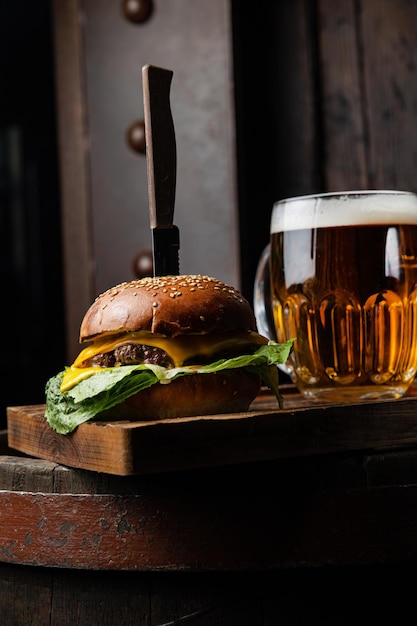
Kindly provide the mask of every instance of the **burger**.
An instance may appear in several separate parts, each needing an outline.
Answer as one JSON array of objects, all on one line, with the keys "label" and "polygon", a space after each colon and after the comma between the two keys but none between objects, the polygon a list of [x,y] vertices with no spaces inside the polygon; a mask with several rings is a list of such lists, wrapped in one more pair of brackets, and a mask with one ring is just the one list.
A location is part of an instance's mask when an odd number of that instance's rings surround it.
[{"label": "burger", "polygon": [[46,421],[58,433],[67,434],[82,423],[92,419],[123,419],[150,420],[246,411],[263,384],[269,386],[280,402],[277,365],[287,360],[293,342],[278,344],[258,334],[252,308],[238,290],[212,277],[196,275],[181,275],[139,279],[122,283],[99,295],[84,316],[80,329],[80,342],[87,344],[71,366],[50,379],[46,385]]}]

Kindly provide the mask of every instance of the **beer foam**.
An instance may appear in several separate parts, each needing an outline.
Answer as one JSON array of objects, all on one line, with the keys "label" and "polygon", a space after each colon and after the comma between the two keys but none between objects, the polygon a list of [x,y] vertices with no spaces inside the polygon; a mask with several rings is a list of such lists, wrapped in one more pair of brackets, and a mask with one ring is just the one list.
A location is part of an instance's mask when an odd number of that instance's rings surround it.
[{"label": "beer foam", "polygon": [[350,191],[343,192],[318,194],[285,199],[275,203],[272,212],[270,233],[274,233],[292,230],[360,225],[399,224],[412,224],[417,225],[417,195],[411,192],[391,191]]}]

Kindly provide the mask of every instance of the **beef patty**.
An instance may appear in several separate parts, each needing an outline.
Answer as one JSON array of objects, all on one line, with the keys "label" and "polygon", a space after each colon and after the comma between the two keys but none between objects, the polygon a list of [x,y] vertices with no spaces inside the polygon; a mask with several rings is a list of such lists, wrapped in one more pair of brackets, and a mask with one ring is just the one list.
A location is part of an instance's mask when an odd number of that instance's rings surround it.
[{"label": "beef patty", "polygon": [[[174,363],[167,353],[161,348],[139,344],[125,344],[110,352],[97,354],[82,363],[81,367],[112,367],[121,365],[150,364],[159,365],[163,367],[170,368],[174,367]],[[193,358],[186,361],[183,365],[201,365],[210,363],[220,359],[234,358],[238,353],[229,350],[212,356],[198,355]],[[259,347],[254,344],[245,347],[245,354],[249,354],[255,351]]]}]

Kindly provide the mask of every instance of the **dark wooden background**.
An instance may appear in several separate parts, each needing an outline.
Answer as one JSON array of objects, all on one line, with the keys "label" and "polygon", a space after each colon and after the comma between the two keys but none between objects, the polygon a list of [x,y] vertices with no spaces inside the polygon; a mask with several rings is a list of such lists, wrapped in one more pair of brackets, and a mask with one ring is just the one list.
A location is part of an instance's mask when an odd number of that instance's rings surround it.
[{"label": "dark wooden background", "polygon": [[241,267],[244,290],[250,294],[257,258],[267,239],[270,209],[274,201],[290,196],[326,191],[357,189],[394,189],[416,191],[417,135],[417,3],[412,0],[286,0],[262,3],[262,10],[257,10],[250,4],[244,6],[237,0],[233,5],[236,73],[239,183],[239,204],[242,248]]},{"label": "dark wooden background", "polygon": [[[267,240],[272,203],[282,197],[331,190],[386,188],[417,191],[417,1],[411,0],[282,0],[248,3],[237,0],[199,0],[199,5],[212,16],[211,26],[220,38],[204,73],[186,78],[193,84],[197,81],[205,95],[215,93],[214,102],[203,98],[206,113],[227,111],[226,128],[236,139],[236,152],[220,140],[212,157],[230,166],[227,211],[238,220],[239,258],[236,280],[250,300],[257,261]],[[96,294],[96,251],[90,220],[95,210],[89,171],[104,178],[119,164],[111,149],[107,154],[107,170],[101,171],[89,152],[89,126],[85,98],[92,84],[86,80],[105,40],[94,37],[97,16],[102,27],[117,2],[98,0],[27,1],[1,4],[0,137],[9,137],[16,127],[23,139],[22,166],[26,175],[17,188],[21,221],[12,221],[16,215],[4,138],[1,145],[1,254],[6,320],[1,375],[3,425],[6,405],[43,402],[43,382],[74,352],[81,315]],[[116,573],[110,578],[104,573],[52,570],[1,564],[3,612],[7,624],[62,624],[71,611],[71,624],[114,624],[122,601],[127,624],[177,624],[185,622],[196,626],[340,624],[381,623],[389,614],[393,623],[405,623],[410,603],[408,584],[415,570],[415,560],[403,556],[403,562],[391,561],[358,566],[231,573]],[[201,54],[213,31],[190,31],[187,11],[195,0],[166,0],[175,17],[175,30],[164,30],[164,40],[176,56],[184,83],[191,50]],[[147,41],[145,53],[134,58],[138,65],[158,57],[159,41],[139,30],[137,42]],[[114,75],[124,71],[123,61],[129,53],[121,40],[121,52],[111,68]],[[208,126],[206,137],[190,138],[190,142],[207,148],[213,137]],[[183,187],[195,182],[192,166],[181,171]],[[187,120],[177,120],[179,136],[191,134]],[[224,255],[224,246],[213,239],[213,253]],[[113,255],[120,255],[124,241],[114,241]],[[81,45],[88,28],[90,57]],[[182,206],[184,218],[193,215],[193,204]],[[164,11],[164,1],[154,1],[154,11]],[[214,91],[219,75],[225,79],[220,90]],[[96,100],[106,105],[106,99],[93,91]],[[207,160],[207,182],[213,174]],[[139,28],[155,28],[156,20]],[[108,37],[116,37],[110,22]],[[296,494],[282,504],[289,507]],[[123,132],[114,136],[122,142]]]},{"label": "dark wooden background", "polygon": [[[11,296],[6,312],[5,350],[8,358],[1,361],[3,422],[6,404],[42,402],[44,381],[78,352],[78,330],[83,315],[100,287],[114,279],[102,269],[122,262],[126,278],[132,277],[132,250],[124,257],[129,246],[118,235],[106,213],[119,212],[125,231],[137,232],[137,252],[149,245],[148,227],[137,231],[136,216],[124,216],[124,204],[104,206],[104,199],[92,193],[91,170],[96,188],[109,179],[115,194],[130,202],[138,196],[146,206],[145,157],[131,153],[123,135],[134,118],[117,113],[123,104],[110,83],[116,75],[128,75],[130,111],[141,114],[139,77],[131,75],[131,68],[153,59],[175,65],[178,98],[188,106],[176,119],[181,164],[180,190],[192,190],[178,208],[189,267],[200,267],[202,250],[207,250],[226,270],[250,301],[257,262],[267,240],[272,202],[288,196],[331,190],[386,188],[416,191],[417,141],[417,3],[413,0],[284,0],[264,2],[260,7],[234,0],[201,1],[201,16],[193,3],[194,38],[187,38],[187,1],[169,0],[169,15],[160,16],[168,5],[156,3],[149,22],[130,27],[122,14],[123,4],[112,0],[42,0],[37,3],[5,3],[1,8],[2,48],[0,82],[2,280]],[[205,156],[198,178],[205,204],[216,203],[217,212],[200,218],[209,224],[224,217],[225,223],[235,222],[238,233],[223,232],[223,239],[195,233],[197,195],[195,166],[201,151]],[[21,146],[20,178],[12,179],[9,139],[17,136]],[[229,132],[235,147],[200,121],[207,119]],[[100,64],[109,41],[112,49],[111,65],[106,74]],[[210,68],[210,72],[201,72],[199,64],[190,65],[190,51]],[[216,184],[219,161],[230,175]],[[162,26],[166,57],[162,58],[157,26]],[[121,24],[115,27],[105,12],[114,11]],[[23,365],[30,374],[22,380],[15,370]],[[175,29],[169,31],[170,15],[175,17]],[[128,42],[123,41],[124,28],[130,33]],[[215,47],[207,44],[216,33]],[[127,161],[120,166],[120,152]]]}]

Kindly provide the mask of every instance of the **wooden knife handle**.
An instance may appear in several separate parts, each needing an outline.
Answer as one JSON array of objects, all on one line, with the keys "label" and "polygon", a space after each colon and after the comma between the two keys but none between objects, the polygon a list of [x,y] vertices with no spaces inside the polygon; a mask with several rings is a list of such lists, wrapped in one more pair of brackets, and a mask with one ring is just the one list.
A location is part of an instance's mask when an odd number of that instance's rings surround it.
[{"label": "wooden knife handle", "polygon": [[176,146],[175,133],[170,104],[170,89],[173,71],[150,65],[145,65],[142,70],[145,126],[146,149],[148,176],[148,186],[150,221],[151,228],[167,228],[172,226],[175,200],[176,180]]}]

